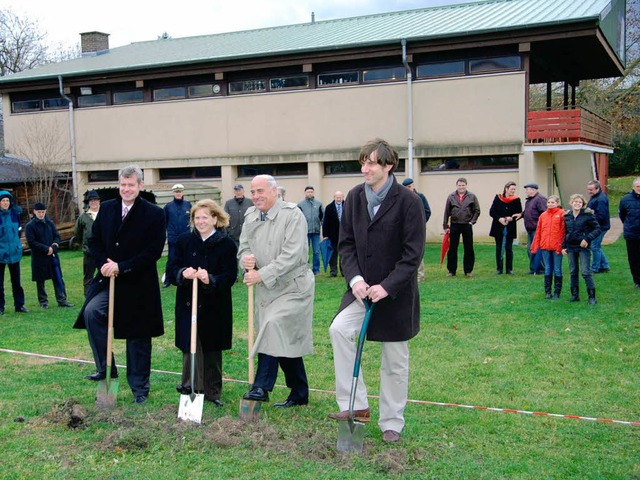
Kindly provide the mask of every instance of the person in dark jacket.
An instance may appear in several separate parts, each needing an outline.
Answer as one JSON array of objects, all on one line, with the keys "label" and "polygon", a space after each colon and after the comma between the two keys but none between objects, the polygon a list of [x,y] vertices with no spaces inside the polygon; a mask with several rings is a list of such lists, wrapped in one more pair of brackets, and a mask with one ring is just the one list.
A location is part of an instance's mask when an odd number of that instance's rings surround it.
[{"label": "person in dark jacket", "polygon": [[[107,319],[109,299],[109,278],[115,276],[114,315],[114,338],[127,340],[127,379],[137,404],[146,402],[149,394],[152,344],[152,338],[164,335],[164,328],[157,265],[162,253],[166,238],[165,216],[162,209],[142,198],[139,194],[143,186],[142,170],[135,164],[119,170],[119,197],[103,202],[93,228],[93,235],[89,242],[90,250],[95,259],[99,272],[94,279],[84,304],[73,327],[86,328],[95,361],[97,372],[85,378],[97,381],[106,378]],[[113,379],[118,377],[114,359],[111,375]]]},{"label": "person in dark jacket", "polygon": [[[175,255],[168,267],[169,278],[177,286],[175,310],[175,344],[183,353],[182,383],[176,388],[181,394],[191,393],[191,389],[204,392],[204,399],[212,402],[218,406],[224,406],[220,400],[222,388],[222,350],[229,350],[232,345],[232,297],[231,288],[237,279],[237,246],[225,230],[228,224],[229,217],[219,205],[209,198],[197,202],[190,212],[192,231],[181,235],[178,239]],[[196,374],[195,378],[196,386],[190,385],[190,344],[193,281],[198,281]]]},{"label": "person in dark jacket", "polygon": [[336,191],[334,194],[334,201],[328,204],[325,210],[323,218],[322,229],[324,237],[329,239],[333,250],[329,263],[330,269],[330,277],[336,277],[338,273],[339,255],[338,250],[339,230],[344,204],[344,195],[342,191]]},{"label": "person in dark jacket", "polygon": [[[192,207],[191,203],[183,198],[184,192],[184,186],[181,184],[174,184],[172,190],[174,199],[164,206],[165,219],[167,230],[167,237],[168,251],[167,266],[172,260],[175,254],[175,246],[180,235],[189,231],[189,217]],[[163,287],[168,288],[171,284],[167,274],[168,272],[168,266],[165,271]]]},{"label": "person in dark jacket", "polygon": [[[381,349],[379,426],[383,442],[398,442],[405,424],[404,413],[408,395],[409,373],[409,340],[417,335],[420,329],[420,298],[417,280],[417,271],[424,254],[426,230],[423,205],[419,197],[398,183],[393,173],[398,164],[398,154],[388,143],[377,138],[363,146],[358,156],[365,183],[356,186],[348,194],[341,224],[339,248],[348,287],[342,299],[338,312],[329,329],[333,349],[336,381],[336,398],[340,412],[330,414],[329,419],[349,420],[349,403],[356,343],[365,315],[364,299],[368,299],[375,305],[367,333],[367,340],[381,342]],[[361,421],[369,421],[370,413],[366,387],[361,373],[358,383],[354,405],[354,416]]]},{"label": "person in dark jacket", "polygon": [[60,241],[60,236],[54,224],[46,215],[46,206],[39,202],[34,205],[34,218],[25,226],[25,234],[31,253],[32,280],[36,282],[38,300],[41,308],[48,309],[48,297],[45,287],[45,281],[51,279],[53,283],[57,303],[61,307],[74,307],[67,300],[66,290],[62,275],[58,253]]},{"label": "person in dark jacket", "polygon": [[[510,181],[505,184],[502,194],[496,194],[489,213],[493,220],[490,231],[490,236],[494,237],[496,250],[495,255],[496,260],[497,274],[503,274],[503,267],[506,267],[506,274],[513,274],[513,241],[517,236],[516,221],[521,217],[522,211],[522,205],[519,197],[515,194],[516,190],[516,185],[514,181]],[[503,264],[503,250],[506,258]]]},{"label": "person in dark jacket", "polygon": [[593,180],[587,183],[587,191],[590,197],[587,207],[593,210],[595,216],[600,226],[601,232],[597,238],[591,243],[592,261],[592,273],[603,273],[610,271],[610,266],[607,258],[601,247],[602,242],[608,230],[610,230],[610,222],[609,201],[607,196],[602,190],[600,182]]},{"label": "person in dark jacket", "polygon": [[565,215],[565,235],[562,246],[562,254],[568,256],[570,272],[570,282],[571,295],[569,302],[579,301],[579,274],[581,269],[587,287],[588,299],[588,304],[596,304],[596,291],[591,269],[591,254],[590,247],[591,243],[600,233],[600,227],[592,210],[586,207],[587,203],[583,195],[574,193],[570,198],[571,209]]},{"label": "person in dark jacket", "polygon": [[322,203],[315,199],[315,191],[313,186],[306,186],[304,191],[305,195],[305,199],[298,203],[298,206],[302,211],[307,222],[308,230],[308,241],[311,251],[312,269],[315,276],[320,272],[320,235],[323,219],[324,211]]},{"label": "person in dark jacket", "polygon": [[245,191],[243,185],[239,184],[234,186],[234,198],[228,200],[224,206],[224,211],[229,215],[229,224],[227,230],[229,235],[235,242],[238,246],[244,220],[244,215],[249,207],[253,206],[253,202],[245,196]]},{"label": "person in dark jacket", "polygon": [[86,296],[94,276],[96,269],[95,261],[91,255],[89,247],[89,239],[92,233],[92,226],[98,214],[100,206],[100,198],[98,194],[95,190],[90,190],[86,195],[85,202],[88,206],[88,209],[78,217],[75,226],[75,240],[82,245],[83,257],[83,277],[84,295]]},{"label": "person in dark jacket", "polygon": [[444,214],[443,229],[450,234],[450,245],[447,255],[447,264],[448,276],[452,277],[456,275],[458,260],[458,248],[461,235],[464,249],[463,266],[465,276],[471,277],[475,262],[475,254],[473,244],[473,227],[481,213],[480,204],[476,195],[467,190],[467,179],[461,176],[456,182],[456,190],[447,197]]},{"label": "person in dark jacket", "polygon": [[524,186],[526,197],[522,216],[524,223],[525,230],[527,231],[527,251],[529,259],[529,274],[536,275],[546,271],[542,256],[542,250],[538,250],[538,253],[532,254],[531,249],[534,237],[535,237],[540,215],[547,209],[547,198],[539,193],[539,185],[535,183],[529,183]]},{"label": "person in dark jacket", "polygon": [[632,191],[624,196],[621,200],[619,206],[619,217],[623,224],[623,236],[625,240],[627,249],[628,261],[633,280],[636,288],[640,288],[640,176],[634,179],[632,186]]},{"label": "person in dark jacket", "polygon": [[4,314],[5,308],[4,278],[5,272],[5,267],[8,267],[11,281],[15,312],[20,313],[26,313],[29,311],[24,307],[25,299],[24,291],[21,285],[20,268],[20,261],[22,257],[22,245],[20,241],[20,216],[22,209],[13,203],[13,197],[7,190],[0,191],[0,315]]}]

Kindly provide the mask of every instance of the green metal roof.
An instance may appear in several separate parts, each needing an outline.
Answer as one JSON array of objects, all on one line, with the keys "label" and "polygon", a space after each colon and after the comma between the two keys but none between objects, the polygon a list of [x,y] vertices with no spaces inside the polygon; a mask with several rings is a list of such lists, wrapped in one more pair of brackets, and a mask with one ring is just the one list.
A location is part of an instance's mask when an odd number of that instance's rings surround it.
[{"label": "green metal roof", "polygon": [[99,54],[42,66],[0,78],[0,84],[18,81],[32,81],[61,76],[68,77],[189,64],[352,48],[389,44],[405,39],[409,42],[422,40],[473,35],[480,33],[527,29],[532,27],[577,22],[588,20],[598,24],[611,8],[612,0],[485,0],[469,3],[300,24],[229,33],[138,42],[109,50]]}]

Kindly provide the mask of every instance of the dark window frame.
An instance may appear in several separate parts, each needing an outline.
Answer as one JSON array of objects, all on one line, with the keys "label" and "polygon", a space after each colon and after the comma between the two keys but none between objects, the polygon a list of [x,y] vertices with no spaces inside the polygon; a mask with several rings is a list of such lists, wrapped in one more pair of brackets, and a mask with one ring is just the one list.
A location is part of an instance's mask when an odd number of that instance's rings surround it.
[{"label": "dark window frame", "polygon": [[519,154],[501,154],[499,155],[476,155],[462,156],[440,157],[425,157],[420,160],[420,172],[424,173],[445,172],[495,170],[510,170],[519,168]]}]

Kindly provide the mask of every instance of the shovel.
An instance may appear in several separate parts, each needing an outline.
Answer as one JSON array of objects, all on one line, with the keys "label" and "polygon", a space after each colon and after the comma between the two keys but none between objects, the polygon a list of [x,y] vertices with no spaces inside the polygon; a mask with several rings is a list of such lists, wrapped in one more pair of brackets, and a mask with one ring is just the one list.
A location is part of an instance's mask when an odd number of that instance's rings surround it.
[{"label": "shovel", "polygon": [[338,431],[337,450],[340,452],[346,452],[353,451],[361,453],[363,448],[365,428],[365,423],[355,421],[354,416],[354,406],[357,382],[359,376],[362,353],[368,327],[372,312],[375,304],[365,299],[364,302],[366,311],[359,336],[354,365],[353,374],[349,404],[349,416],[348,420],[340,420],[338,423]]},{"label": "shovel", "polygon": [[[253,285],[248,285],[248,350],[249,356],[248,379],[250,385],[252,385],[254,381],[254,358],[251,354],[253,349],[254,337],[254,304]],[[262,402],[242,398],[240,401],[239,410],[239,418],[246,421],[256,422],[259,420]]]},{"label": "shovel", "polygon": [[191,394],[181,394],[178,415],[178,419],[191,421],[200,424],[202,419],[204,400],[204,393],[196,394],[196,387],[195,376],[197,341],[197,313],[198,291],[198,281],[195,277],[193,280],[192,297],[191,327],[190,350],[190,378]]},{"label": "shovel", "polygon": [[114,303],[115,281],[115,276],[111,276],[109,282],[108,317],[107,344],[106,359],[106,376],[105,380],[100,381],[97,388],[96,405],[103,408],[114,408],[116,404],[118,385],[118,380],[111,379],[112,357],[113,328],[114,318]]}]

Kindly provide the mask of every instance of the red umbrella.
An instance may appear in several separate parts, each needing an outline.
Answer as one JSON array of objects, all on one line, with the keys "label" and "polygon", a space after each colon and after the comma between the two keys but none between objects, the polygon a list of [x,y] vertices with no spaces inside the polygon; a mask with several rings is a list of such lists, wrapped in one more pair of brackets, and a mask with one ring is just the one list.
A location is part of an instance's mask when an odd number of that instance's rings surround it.
[{"label": "red umbrella", "polygon": [[450,235],[449,230],[447,230],[444,235],[441,248],[441,255],[440,264],[442,265],[444,261],[444,259],[449,249],[450,245]]}]

